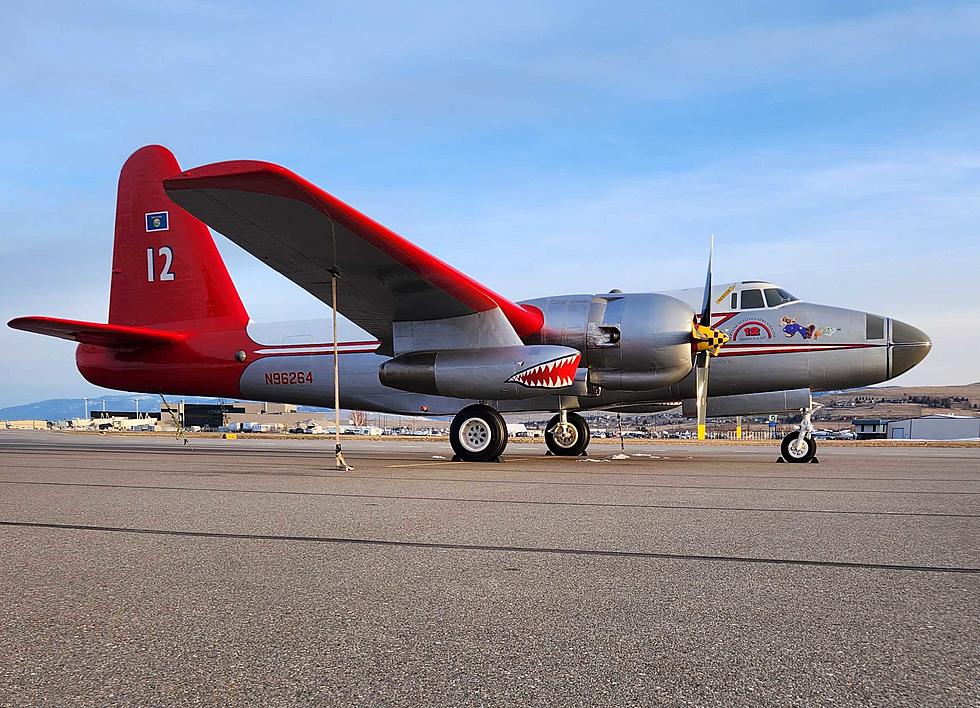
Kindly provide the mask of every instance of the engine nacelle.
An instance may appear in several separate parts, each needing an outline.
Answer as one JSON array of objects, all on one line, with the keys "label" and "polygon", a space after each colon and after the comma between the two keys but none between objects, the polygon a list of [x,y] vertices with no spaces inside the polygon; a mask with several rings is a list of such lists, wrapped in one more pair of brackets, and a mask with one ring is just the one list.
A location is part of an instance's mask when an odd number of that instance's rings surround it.
[{"label": "engine nacelle", "polygon": [[629,391],[648,391],[673,385],[689,374],[694,363],[691,335],[695,312],[689,304],[670,296],[654,293],[623,294],[619,292],[599,295],[572,295],[529,301],[544,312],[546,324],[536,340],[543,344],[561,344],[575,347],[585,353],[584,364],[588,367],[590,383],[612,390]]},{"label": "engine nacelle", "polygon": [[586,371],[579,368],[581,353],[569,347],[545,345],[529,345],[467,350],[413,352],[390,359],[379,367],[379,377],[382,385],[410,392],[480,400],[515,400],[550,394],[583,395],[587,390]]}]

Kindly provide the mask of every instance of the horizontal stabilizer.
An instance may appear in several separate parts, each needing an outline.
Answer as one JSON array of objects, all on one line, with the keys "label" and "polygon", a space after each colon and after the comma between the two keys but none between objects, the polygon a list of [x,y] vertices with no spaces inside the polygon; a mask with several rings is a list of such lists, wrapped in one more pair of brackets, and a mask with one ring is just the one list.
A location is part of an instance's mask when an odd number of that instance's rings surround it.
[{"label": "horizontal stabilizer", "polygon": [[186,333],[129,326],[97,323],[37,316],[15,318],[7,324],[12,328],[60,338],[81,343],[111,348],[129,349],[148,346],[171,344],[182,341],[187,337]]}]

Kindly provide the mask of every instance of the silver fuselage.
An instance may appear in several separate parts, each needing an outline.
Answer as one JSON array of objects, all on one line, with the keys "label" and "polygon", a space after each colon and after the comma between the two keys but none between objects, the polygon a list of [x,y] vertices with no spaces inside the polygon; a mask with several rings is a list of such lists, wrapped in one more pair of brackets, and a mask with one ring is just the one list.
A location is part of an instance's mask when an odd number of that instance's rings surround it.
[{"label": "silver fuselage", "polygon": [[[883,382],[911,368],[927,354],[931,345],[925,334],[909,325],[865,312],[808,303],[797,300],[771,307],[740,309],[727,308],[741,291],[756,287],[747,282],[717,286],[712,295],[719,303],[710,323],[732,338],[712,364],[709,396],[722,397],[795,390],[823,391],[859,387]],[[657,307],[650,294],[616,294],[558,296],[527,301],[546,315],[543,330],[527,340],[527,344],[556,344],[580,350],[583,368],[614,370],[617,365],[627,366],[655,345]],[[261,327],[250,327],[249,333],[266,347],[267,355],[248,366],[241,378],[241,391],[246,398],[321,406],[333,405],[333,345],[323,343],[328,321],[306,321]],[[389,358],[373,352],[377,345],[364,339],[340,345],[340,401],[343,408],[414,415],[451,415],[472,401],[403,391],[383,386],[379,379],[379,367]],[[615,390],[596,386],[592,395],[545,395],[494,403],[503,412],[606,409],[657,410],[675,406],[694,395],[694,372],[671,385],[647,389]],[[595,338],[606,327],[615,327],[621,338],[613,346]],[[693,290],[666,294],[694,307],[700,292]],[[308,376],[289,378],[289,372],[306,372]],[[665,301],[660,293],[655,302]]]}]

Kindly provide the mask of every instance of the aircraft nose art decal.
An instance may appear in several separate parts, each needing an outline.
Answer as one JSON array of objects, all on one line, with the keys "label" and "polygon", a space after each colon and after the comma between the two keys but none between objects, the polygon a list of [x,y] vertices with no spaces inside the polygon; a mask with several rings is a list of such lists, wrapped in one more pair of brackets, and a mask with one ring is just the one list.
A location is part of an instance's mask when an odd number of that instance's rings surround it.
[{"label": "aircraft nose art decal", "polygon": [[582,355],[577,353],[568,356],[542,363],[519,372],[509,378],[507,382],[515,382],[529,388],[563,388],[571,385],[574,381],[575,373]]}]

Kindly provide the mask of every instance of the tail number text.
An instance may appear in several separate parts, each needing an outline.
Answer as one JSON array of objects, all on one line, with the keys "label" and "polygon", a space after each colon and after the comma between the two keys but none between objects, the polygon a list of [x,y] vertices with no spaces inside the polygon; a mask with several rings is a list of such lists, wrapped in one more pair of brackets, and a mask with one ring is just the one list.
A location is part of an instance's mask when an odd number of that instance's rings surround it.
[{"label": "tail number text", "polygon": [[274,372],[265,374],[265,385],[271,385],[309,384],[314,383],[312,372],[293,371],[291,372]]}]

